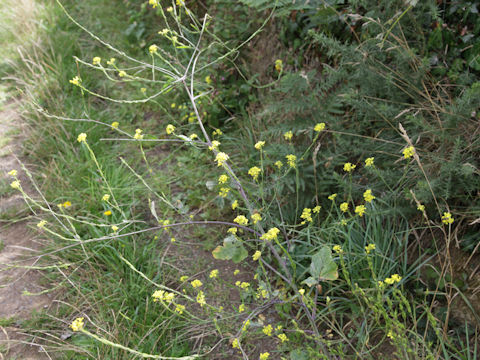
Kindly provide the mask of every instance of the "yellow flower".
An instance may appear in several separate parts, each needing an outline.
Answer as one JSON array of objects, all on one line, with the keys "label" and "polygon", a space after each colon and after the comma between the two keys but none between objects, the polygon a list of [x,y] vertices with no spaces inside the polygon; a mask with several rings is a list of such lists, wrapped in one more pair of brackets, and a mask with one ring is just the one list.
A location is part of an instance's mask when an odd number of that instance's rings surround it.
[{"label": "yellow flower", "polygon": [[274,227],[275,228],[270,228],[267,232],[260,237],[261,240],[264,240],[269,241],[277,239],[277,237],[280,231],[278,228]]},{"label": "yellow flower", "polygon": [[147,90],[145,87],[143,87],[139,90],[144,94],[145,94]]},{"label": "yellow flower", "polygon": [[232,204],[231,206],[232,210],[235,210],[238,206],[239,205],[238,200],[235,200]]},{"label": "yellow flower", "polygon": [[410,147],[405,148],[402,153],[403,153],[405,159],[409,159],[410,158],[415,154],[415,150],[413,146],[408,146]]},{"label": "yellow flower", "polygon": [[78,317],[80,318],[76,318],[71,324],[70,327],[71,327],[73,331],[78,332],[76,331],[81,331],[84,327],[84,318],[82,317]]},{"label": "yellow flower", "polygon": [[275,69],[279,72],[281,72],[283,68],[283,61],[281,59],[277,59],[276,61],[275,59]]},{"label": "yellow flower", "polygon": [[92,64],[95,65],[100,65],[101,61],[101,58],[99,57],[94,57],[92,61]]},{"label": "yellow flower", "polygon": [[199,293],[197,295],[196,300],[198,304],[203,307],[206,303],[205,296],[203,292],[204,291],[199,291]]},{"label": "yellow flower", "polygon": [[447,224],[452,224],[454,222],[454,218],[452,216],[450,212],[444,212],[443,216],[442,217],[442,221],[443,223],[449,225]]},{"label": "yellow flower", "polygon": [[110,199],[110,195],[108,194],[104,194],[102,198],[102,200],[106,202]]},{"label": "yellow flower", "polygon": [[345,172],[349,172],[353,171],[356,167],[356,165],[351,164],[353,163],[348,162],[346,164],[345,162],[343,169]]},{"label": "yellow flower", "polygon": [[244,312],[245,310],[245,306],[244,304],[240,304],[238,311],[240,313]]},{"label": "yellow flower", "polygon": [[262,253],[260,252],[262,251],[257,250],[252,257],[253,260],[256,261],[260,258]]},{"label": "yellow flower", "polygon": [[223,187],[220,190],[219,195],[220,197],[224,198],[229,194],[227,193],[231,190],[229,188]]},{"label": "yellow flower", "polygon": [[185,310],[185,306],[180,304],[175,304],[175,312],[180,313],[178,314],[183,314],[184,310]]},{"label": "yellow flower", "polygon": [[142,130],[138,128],[137,128],[135,132],[134,139],[139,140],[143,139]]},{"label": "yellow flower", "polygon": [[349,204],[346,202],[344,202],[340,204],[340,210],[343,212],[347,212],[349,207]]},{"label": "yellow flower", "polygon": [[300,217],[305,220],[311,222],[313,221],[311,214],[312,210],[309,208],[304,208]]},{"label": "yellow flower", "polygon": [[200,280],[196,279],[192,281],[191,284],[193,288],[201,287],[203,284]]},{"label": "yellow flower", "polygon": [[47,223],[47,221],[45,220],[40,221],[38,224],[37,222],[37,227],[40,228],[44,228]]},{"label": "yellow flower", "polygon": [[9,175],[13,177],[16,177],[17,175],[17,170],[14,169],[10,171],[9,170],[8,175]]},{"label": "yellow flower", "polygon": [[388,337],[393,340],[394,339],[394,335],[392,331],[393,330],[389,330],[387,334],[387,338]]},{"label": "yellow flower", "polygon": [[171,244],[172,243],[176,242],[176,238],[175,237],[171,237],[170,242],[171,240]]},{"label": "yellow flower", "polygon": [[374,157],[370,157],[366,159],[365,162],[365,167],[373,167],[374,165]]},{"label": "yellow flower", "polygon": [[239,348],[239,341],[236,337],[232,342],[232,348]]},{"label": "yellow flower", "polygon": [[111,126],[113,129],[117,129],[119,126],[119,122],[113,122],[111,125]]},{"label": "yellow flower", "polygon": [[151,8],[156,8],[158,5],[158,0],[149,0],[149,4],[153,7]]},{"label": "yellow flower", "polygon": [[232,227],[228,229],[227,232],[235,235],[238,231],[238,228],[234,227]]},{"label": "yellow flower", "polygon": [[240,272],[240,270],[239,269],[235,269],[233,275],[235,276],[239,274]]},{"label": "yellow flower", "polygon": [[278,169],[282,169],[281,168],[283,165],[284,164],[280,161],[276,161],[274,164]]},{"label": "yellow flower", "polygon": [[248,327],[250,324],[250,319],[249,319],[247,320],[246,320],[242,328],[242,331],[245,332],[248,328]]},{"label": "yellow flower", "polygon": [[299,288],[299,292],[303,297],[305,293],[305,289],[301,288],[300,290]]},{"label": "yellow flower", "polygon": [[184,6],[184,1],[182,0],[176,0],[176,5],[180,7]]},{"label": "yellow flower", "polygon": [[188,276],[184,276],[186,275],[182,276],[181,276],[179,280],[182,282],[185,282],[188,278]]},{"label": "yellow flower", "polygon": [[417,211],[418,210],[422,212],[426,211],[425,210],[425,206],[421,204],[420,203],[417,207]]},{"label": "yellow flower", "polygon": [[87,135],[85,134],[87,133],[80,133],[77,138],[77,141],[80,142],[86,142]]},{"label": "yellow flower", "polygon": [[343,250],[341,246],[340,245],[336,245],[334,246],[333,247],[333,251],[334,251],[339,254],[343,254]]},{"label": "yellow flower", "polygon": [[343,219],[341,221],[341,225],[345,226],[346,224],[347,226],[347,220]]},{"label": "yellow flower", "polygon": [[260,214],[258,213],[254,213],[251,217],[251,218],[253,222],[253,224],[256,224],[257,222],[262,220],[262,218]]},{"label": "yellow flower", "polygon": [[401,276],[397,274],[394,274],[390,277],[385,279],[384,282],[389,285],[394,285],[392,284],[396,283],[400,282],[402,278]]},{"label": "yellow flower", "polygon": [[370,203],[372,200],[376,198],[376,197],[372,195],[372,191],[369,189],[365,191],[363,195],[365,201]]},{"label": "yellow flower", "polygon": [[128,74],[126,72],[122,70],[123,71],[119,71],[119,77],[124,77]]},{"label": "yellow flower", "polygon": [[65,208],[67,208],[73,205],[71,203],[70,201],[66,201],[61,205]]},{"label": "yellow flower", "polygon": [[264,147],[265,143],[265,141],[259,141],[254,145],[255,149],[260,150]]},{"label": "yellow flower", "polygon": [[321,208],[321,206],[316,206],[313,208],[313,212],[317,214],[320,212]]},{"label": "yellow flower", "polygon": [[[170,30],[166,28],[164,28],[164,29],[158,32],[158,34],[163,35],[161,36],[166,36],[169,32]],[[179,108],[180,110],[180,107]]]},{"label": "yellow flower", "polygon": [[116,59],[114,58],[109,58],[111,59],[107,61],[107,65],[114,65],[116,61]]},{"label": "yellow flower", "polygon": [[20,181],[16,180],[17,181],[13,181],[10,185],[13,189],[20,189]]},{"label": "yellow flower", "polygon": [[376,248],[375,244],[371,243],[373,244],[367,244],[369,245],[365,246],[365,250],[367,254],[370,254],[371,251],[376,249]]},{"label": "yellow flower", "polygon": [[167,7],[166,11],[170,13],[173,12],[173,7],[169,6],[171,7]]},{"label": "yellow flower", "polygon": [[248,220],[245,216],[241,215],[240,215],[236,217],[233,221],[238,224],[241,225],[242,225],[246,226],[248,224]]},{"label": "yellow flower", "polygon": [[251,168],[250,168],[248,172],[249,175],[255,180],[257,180],[260,173],[261,173],[261,169],[255,166]]},{"label": "yellow flower", "polygon": [[112,215],[112,211],[110,210],[108,210],[103,213],[105,216],[109,216]]},{"label": "yellow flower", "polygon": [[292,168],[296,168],[296,163],[297,157],[295,155],[291,154],[287,155],[286,154],[287,164]]},{"label": "yellow flower", "polygon": [[212,134],[214,135],[212,136],[219,136],[223,135],[223,132],[219,129],[215,129],[217,130],[214,130]]},{"label": "yellow flower", "polygon": [[268,325],[263,327],[262,331],[265,335],[270,336],[271,336],[273,331],[273,327],[269,324]]},{"label": "yellow flower", "polygon": [[217,150],[219,146],[221,143],[218,141],[217,140],[213,140],[211,143],[211,146],[209,146],[209,150],[214,151],[212,150]]},{"label": "yellow flower", "polygon": [[283,333],[276,336],[281,340],[281,343],[288,341],[289,341],[288,337]]},{"label": "yellow flower", "polygon": [[74,85],[79,86],[81,82],[81,79],[77,76],[76,76],[72,79],[68,81]]},{"label": "yellow flower", "polygon": [[328,198],[329,200],[334,201],[337,196],[337,194],[335,193],[328,196]]},{"label": "yellow flower", "polygon": [[315,125],[314,130],[316,132],[320,132],[324,130],[326,125],[322,122],[323,123],[319,123]]},{"label": "yellow flower", "polygon": [[117,232],[119,228],[117,228],[119,227],[114,225],[112,226],[111,227],[111,228],[113,232]]},{"label": "yellow flower", "polygon": [[210,75],[209,75],[205,77],[205,81],[207,84],[211,84],[212,82]]},{"label": "yellow flower", "polygon": [[228,176],[226,174],[222,174],[218,179],[218,183],[221,184],[225,184],[228,180]]},{"label": "yellow flower", "polygon": [[284,133],[284,136],[285,140],[289,141],[291,140],[293,136],[293,132],[292,131],[288,131]]},{"label": "yellow flower", "polygon": [[265,353],[261,353],[259,357],[259,360],[267,360],[269,358],[270,354],[269,352],[263,352]]},{"label": "yellow flower", "polygon": [[217,269],[215,269],[211,271],[209,277],[212,278],[217,278],[218,274],[219,274],[219,270]]},{"label": "yellow flower", "polygon": [[238,286],[241,287],[243,289],[247,289],[250,285],[250,283],[246,282],[240,282],[242,283]]},{"label": "yellow flower", "polygon": [[175,130],[175,126],[171,124],[168,124],[166,128],[166,132],[168,135],[172,134]]},{"label": "yellow flower", "polygon": [[193,140],[198,138],[198,135],[194,133],[189,136],[191,140],[192,139]]},{"label": "yellow flower", "polygon": [[152,54],[157,52],[158,51],[158,47],[154,44],[149,47],[149,52]]},{"label": "yellow flower", "polygon": [[229,158],[229,157],[226,153],[222,152],[218,152],[216,156],[215,161],[217,161],[217,165],[220,166],[222,166]]},{"label": "yellow flower", "polygon": [[356,206],[355,210],[355,214],[356,213],[361,217],[363,216],[366,210],[366,209],[364,205],[358,205],[360,206]]}]

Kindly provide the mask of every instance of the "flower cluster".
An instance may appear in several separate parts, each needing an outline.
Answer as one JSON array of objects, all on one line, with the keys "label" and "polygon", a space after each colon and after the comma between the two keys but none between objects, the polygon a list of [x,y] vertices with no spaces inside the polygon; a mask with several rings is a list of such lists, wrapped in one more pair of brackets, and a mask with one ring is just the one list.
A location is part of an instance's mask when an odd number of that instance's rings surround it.
[{"label": "flower cluster", "polygon": [[314,130],[316,132],[320,132],[324,130],[326,125],[322,122],[323,123],[319,123],[315,125]]},{"label": "flower cluster", "polygon": [[296,168],[296,162],[297,158],[296,155],[291,154],[287,154],[289,155],[286,155],[287,163],[291,168]]},{"label": "flower cluster", "polygon": [[73,331],[81,331],[84,327],[84,318],[82,317],[78,317],[80,318],[76,318],[71,324],[70,327],[71,327]]},{"label": "flower cluster", "polygon": [[218,152],[216,156],[215,161],[217,161],[217,165],[220,166],[224,165],[224,164],[229,158],[229,157],[226,153],[222,152]]},{"label": "flower cluster", "polygon": [[363,195],[365,201],[370,203],[371,201],[375,199],[375,196],[373,196],[372,192],[373,191],[369,189],[365,191]]},{"label": "flower cluster", "polygon": [[171,292],[168,292],[164,290],[157,290],[152,294],[153,300],[154,302],[163,301],[167,303],[171,303],[174,299],[175,298],[175,294]]},{"label": "flower cluster", "polygon": [[396,283],[400,282],[402,278],[401,276],[397,274],[394,274],[390,277],[385,279],[384,282],[389,285],[394,285],[392,284]]},{"label": "flower cluster", "polygon": [[454,222],[454,218],[452,216],[450,212],[444,212],[443,216],[442,217],[442,221],[443,223],[448,225],[453,223]]},{"label": "flower cluster", "polygon": [[413,146],[408,146],[410,147],[405,148],[402,153],[403,153],[405,159],[409,159],[410,158],[415,154],[415,150]]},{"label": "flower cluster", "polygon": [[277,239],[277,237],[280,231],[278,228],[275,227],[271,228],[259,238],[262,240],[264,240],[269,241]]},{"label": "flower cluster", "polygon": [[353,163],[348,162],[346,164],[345,162],[343,169],[344,171],[349,173],[353,171],[356,167],[356,165],[351,164]]},{"label": "flower cluster", "polygon": [[312,210],[309,208],[304,208],[300,217],[306,221],[311,222],[313,221],[312,216]]},{"label": "flower cluster", "polygon": [[248,225],[248,220],[245,216],[241,215],[240,215],[236,217],[233,221],[238,224],[240,225],[244,225],[244,226]]},{"label": "flower cluster", "polygon": [[257,222],[262,220],[262,218],[260,214],[258,213],[254,213],[251,217],[253,224],[256,224]]},{"label": "flower cluster", "polygon": [[256,166],[250,168],[248,172],[249,175],[255,180],[257,180],[260,173],[261,173],[261,169]]}]

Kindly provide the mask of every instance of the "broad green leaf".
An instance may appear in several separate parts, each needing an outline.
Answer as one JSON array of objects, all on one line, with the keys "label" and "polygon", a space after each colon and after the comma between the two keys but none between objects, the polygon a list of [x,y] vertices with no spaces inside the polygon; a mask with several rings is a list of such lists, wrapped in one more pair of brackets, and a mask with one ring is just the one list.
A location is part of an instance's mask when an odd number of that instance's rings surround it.
[{"label": "broad green leaf", "polygon": [[215,259],[224,260],[231,260],[235,263],[238,263],[245,259],[248,255],[248,253],[241,242],[237,240],[234,236],[230,236],[224,239],[223,246],[219,246],[213,250],[212,254]]},{"label": "broad green leaf", "polygon": [[310,273],[313,277],[319,281],[324,280],[336,280],[338,277],[338,268],[337,264],[333,260],[330,248],[328,246],[324,246],[317,253],[312,256],[312,260],[310,266]]}]

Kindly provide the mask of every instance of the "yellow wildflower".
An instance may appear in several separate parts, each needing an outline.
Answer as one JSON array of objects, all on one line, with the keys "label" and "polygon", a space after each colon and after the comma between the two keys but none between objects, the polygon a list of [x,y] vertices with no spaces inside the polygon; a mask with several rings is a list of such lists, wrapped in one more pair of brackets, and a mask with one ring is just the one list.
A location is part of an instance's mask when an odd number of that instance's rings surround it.
[{"label": "yellow wildflower", "polygon": [[366,209],[364,205],[358,205],[360,206],[356,206],[355,210],[355,214],[356,213],[361,217],[363,216],[366,210]]},{"label": "yellow wildflower", "polygon": [[235,269],[233,275],[235,276],[239,274],[240,272],[240,270],[239,269]]},{"label": "yellow wildflower", "polygon": [[70,201],[66,201],[61,205],[65,208],[69,208],[68,207],[72,206],[72,203]]},{"label": "yellow wildflower", "polygon": [[219,270],[217,269],[215,269],[211,271],[209,277],[212,278],[217,278],[218,274],[219,274]]},{"label": "yellow wildflower", "polygon": [[145,87],[143,87],[139,90],[144,94],[145,94],[147,90]]},{"label": "yellow wildflower", "polygon": [[118,77],[124,77],[128,74],[126,72],[122,70],[123,71],[119,71],[118,75],[120,76]]},{"label": "yellow wildflower", "polygon": [[235,200],[232,204],[231,206],[232,210],[235,210],[238,206],[239,205],[238,200]]},{"label": "yellow wildflower", "polygon": [[389,330],[387,334],[387,338],[388,337],[393,340],[394,339],[394,335],[392,331],[393,330]]},{"label": "yellow wildflower", "polygon": [[168,124],[166,128],[166,132],[168,135],[172,134],[175,130],[175,126],[171,124]]},{"label": "yellow wildflower", "polygon": [[238,286],[241,287],[243,289],[247,289],[250,285],[250,283],[246,282],[240,282],[242,283]]},{"label": "yellow wildflower", "polygon": [[217,150],[219,146],[221,143],[218,141],[217,140],[213,140],[211,143],[211,146],[209,146],[209,150],[214,151],[212,150]]},{"label": "yellow wildflower", "polygon": [[367,244],[369,245],[365,246],[365,250],[367,254],[370,254],[371,251],[376,249],[376,248],[375,244],[371,243],[372,244]]},{"label": "yellow wildflower", "polygon": [[152,54],[156,53],[158,51],[158,47],[154,44],[149,47],[149,52]]},{"label": "yellow wildflower", "polygon": [[343,250],[341,246],[340,245],[336,245],[334,246],[333,247],[333,251],[334,251],[338,254],[343,254]]},{"label": "yellow wildflower", "polygon": [[280,334],[276,336],[281,340],[281,343],[288,341],[289,341],[288,337],[283,333]]},{"label": "yellow wildflower", "polygon": [[278,169],[282,169],[281,168],[283,165],[284,164],[280,161],[276,161],[274,164]]},{"label": "yellow wildflower", "polygon": [[114,225],[112,226],[111,227],[111,228],[113,232],[117,232],[119,228],[117,227],[119,226]]},{"label": "yellow wildflower", "polygon": [[369,189],[365,191],[363,195],[365,201],[370,203],[372,200],[376,198],[376,197],[372,195],[372,191]]},{"label": "yellow wildflower", "polygon": [[337,194],[335,193],[328,196],[328,198],[329,200],[334,201],[337,196]]},{"label": "yellow wildflower", "polygon": [[200,280],[196,279],[192,281],[191,284],[193,288],[201,287],[203,284]]},{"label": "yellow wildflower", "polygon": [[405,159],[409,159],[410,158],[415,154],[415,150],[413,146],[408,146],[410,147],[405,148],[402,153],[403,153]]},{"label": "yellow wildflower", "polygon": [[454,218],[452,216],[450,212],[444,212],[442,217],[442,221],[443,223],[449,225],[447,224],[452,224],[454,222]]},{"label": "yellow wildflower", "polygon": [[194,133],[189,136],[191,140],[192,139],[193,140],[198,138],[198,135]]},{"label": "yellow wildflower", "polygon": [[260,173],[261,173],[261,169],[256,166],[250,168],[248,172],[249,175],[255,180],[257,180]]},{"label": "yellow wildflower", "polygon": [[71,324],[70,327],[71,327],[73,331],[78,332],[76,331],[81,331],[84,327],[84,318],[82,317],[78,317],[80,318],[76,318]]},{"label": "yellow wildflower", "polygon": [[239,341],[236,337],[232,342],[232,348],[239,348]]},{"label": "yellow wildflower", "polygon": [[101,58],[99,57],[94,57],[92,61],[92,64],[95,65],[100,65],[101,61]]},{"label": "yellow wildflower", "polygon": [[263,327],[262,331],[265,335],[270,336],[271,336],[273,331],[273,327],[269,324],[268,325]]},{"label": "yellow wildflower", "polygon": [[340,210],[343,212],[347,212],[349,207],[349,204],[346,202],[344,202],[340,204]]},{"label": "yellow wildflower", "polygon": [[247,320],[246,320],[242,328],[242,331],[245,332],[248,328],[248,327],[250,324],[250,319],[249,319]]},{"label": "yellow wildflower", "polygon": [[44,228],[47,223],[47,221],[45,220],[40,221],[38,224],[37,222],[37,227],[40,228]]},{"label": "yellow wildflower", "polygon": [[422,212],[426,211],[425,210],[425,206],[421,204],[420,203],[417,207],[417,211],[418,210]]},{"label": "yellow wildflower", "polygon": [[175,304],[175,312],[180,313],[178,314],[183,314],[184,310],[185,310],[185,306],[180,304]]},{"label": "yellow wildflower", "polygon": [[137,128],[135,132],[134,139],[139,140],[143,139],[142,130],[138,128]]},{"label": "yellow wildflower", "polygon": [[281,59],[277,59],[276,61],[275,59],[275,69],[279,72],[281,72],[283,68],[283,61]]},{"label": "yellow wildflower", "polygon": [[373,167],[374,165],[374,157],[370,157],[366,159],[365,162],[365,167]]},{"label": "yellow wildflower", "polygon": [[112,211],[110,210],[108,210],[103,213],[105,216],[109,216],[112,215]]},{"label": "yellow wildflower", "polygon": [[114,58],[109,58],[111,59],[107,61],[107,65],[114,65],[116,61],[116,59]]},{"label": "yellow wildflower", "polygon": [[168,303],[171,303],[174,299],[176,294],[162,290],[156,290],[152,295],[154,303],[155,302],[164,301]]},{"label": "yellow wildflower", "polygon": [[156,8],[158,5],[158,0],[149,0],[149,4],[153,7],[151,8]]},{"label": "yellow wildflower", "polygon": [[245,306],[244,304],[240,304],[238,311],[240,313],[244,312],[245,310]]},{"label": "yellow wildflower", "polygon": [[260,150],[264,147],[265,143],[265,141],[259,141],[254,145],[255,149]]},{"label": "yellow wildflower", "polygon": [[229,158],[229,157],[226,153],[222,152],[218,152],[216,156],[215,161],[217,161],[217,165],[220,166],[222,166]]},{"label": "yellow wildflower", "polygon": [[117,129],[119,126],[119,122],[116,122],[116,121],[112,123],[111,126],[113,129]]},{"label": "yellow wildflower", "polygon": [[17,175],[17,170],[14,169],[10,171],[9,170],[8,175],[9,175],[13,177],[16,177]]},{"label": "yellow wildflower", "polygon": [[80,133],[77,138],[77,141],[80,142],[86,142],[87,135],[85,134],[87,133]]},{"label": "yellow wildflower", "polygon": [[257,222],[262,220],[262,218],[260,214],[258,213],[254,213],[251,217],[251,218],[253,222],[253,224],[256,224]]},{"label": "yellow wildflower", "polygon": [[170,241],[172,242],[170,243],[175,243],[176,242],[176,238],[175,237],[171,237]]},{"label": "yellow wildflower", "polygon": [[320,132],[324,130],[326,125],[322,122],[323,123],[319,123],[315,125],[314,130],[316,132]]},{"label": "yellow wildflower", "polygon": [[293,132],[292,131],[288,131],[284,133],[284,136],[285,140],[289,141],[291,140],[293,136]]},{"label": "yellow wildflower", "polygon": [[226,174],[222,174],[218,179],[218,183],[221,184],[225,184],[228,180],[228,176]]},{"label": "yellow wildflower", "polygon": [[81,82],[81,79],[77,76],[76,76],[72,79],[68,81],[74,85],[79,86]]},{"label": "yellow wildflower", "polygon": [[356,165],[351,164],[353,163],[348,162],[344,164],[343,170],[346,172],[352,172],[356,167]]},{"label": "yellow wildflower", "polygon": [[321,206],[316,206],[313,208],[313,212],[317,214],[320,212],[321,208]]},{"label": "yellow wildflower", "polygon": [[207,84],[211,84],[212,82],[210,75],[208,75],[205,77],[205,81]]},{"label": "yellow wildflower", "polygon": [[291,154],[287,155],[286,154],[287,164],[292,168],[296,168],[296,163],[297,157],[295,155]]},{"label": "yellow wildflower", "polygon": [[185,282],[188,278],[188,276],[184,275],[185,276],[181,276],[179,280],[182,282]]},{"label": "yellow wildflower", "polygon": [[396,283],[400,282],[402,278],[401,276],[397,274],[394,274],[390,277],[385,279],[384,282],[389,285],[394,285],[392,284]]},{"label": "yellow wildflower", "polygon": [[17,181],[13,181],[10,185],[13,189],[20,189],[20,181],[16,180]]},{"label": "yellow wildflower", "polygon": [[214,135],[212,136],[219,136],[223,135],[223,132],[219,129],[215,129],[217,130],[214,130],[212,134]]},{"label": "yellow wildflower", "polygon": [[240,215],[236,217],[233,221],[238,224],[241,225],[242,225],[246,226],[248,224],[248,220],[245,216],[241,215]]},{"label": "yellow wildflower", "polygon": [[227,232],[235,235],[238,231],[238,228],[234,227],[232,227],[228,229]]},{"label": "yellow wildflower", "polygon": [[265,353],[261,353],[259,357],[259,360],[267,360],[269,358],[270,354],[269,352],[263,352]]},{"label": "yellow wildflower", "polygon": [[224,198],[229,194],[227,193],[231,190],[229,188],[223,187],[222,187],[219,192],[219,196],[223,198]]},{"label": "yellow wildflower", "polygon": [[110,199],[110,195],[108,194],[104,194],[102,198],[102,200],[106,202]]},{"label": "yellow wildflower", "polygon": [[275,228],[270,228],[267,232],[260,237],[261,240],[265,240],[269,241],[277,239],[277,237],[280,231],[278,228],[274,227]]},{"label": "yellow wildflower", "polygon": [[262,251],[257,250],[252,257],[253,260],[256,261],[260,258],[262,253],[260,252]]},{"label": "yellow wildflower", "polygon": [[300,217],[305,220],[311,222],[313,221],[311,214],[312,210],[309,208],[304,208]]},{"label": "yellow wildflower", "polygon": [[203,307],[206,303],[205,296],[203,292],[204,291],[199,291],[199,293],[197,295],[196,300],[198,304]]},{"label": "yellow wildflower", "polygon": [[171,7],[167,7],[166,11],[170,13],[173,12],[173,7],[169,6]]}]

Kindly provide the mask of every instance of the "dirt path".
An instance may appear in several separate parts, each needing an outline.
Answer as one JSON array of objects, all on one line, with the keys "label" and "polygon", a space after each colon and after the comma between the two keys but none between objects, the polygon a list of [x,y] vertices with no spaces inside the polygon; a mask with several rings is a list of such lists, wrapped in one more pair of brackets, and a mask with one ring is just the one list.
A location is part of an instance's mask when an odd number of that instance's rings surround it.
[{"label": "dirt path", "polygon": [[38,272],[27,268],[38,264],[35,256],[42,245],[35,231],[28,228],[28,222],[17,220],[21,215],[25,216],[26,206],[20,193],[10,188],[11,178],[6,173],[13,169],[18,170],[19,177],[25,190],[30,193],[26,176],[22,173],[20,165],[14,154],[21,154],[21,135],[14,134],[23,134],[20,116],[17,111],[16,103],[7,99],[0,106],[0,195],[0,330],[0,359],[23,359],[27,360],[40,359],[51,359],[38,343],[36,338],[24,334],[22,328],[22,322],[31,317],[32,312],[40,310],[49,306],[52,300],[49,294],[37,295],[25,295],[25,293],[34,294],[40,293],[46,289],[42,286],[42,275]]}]

